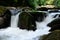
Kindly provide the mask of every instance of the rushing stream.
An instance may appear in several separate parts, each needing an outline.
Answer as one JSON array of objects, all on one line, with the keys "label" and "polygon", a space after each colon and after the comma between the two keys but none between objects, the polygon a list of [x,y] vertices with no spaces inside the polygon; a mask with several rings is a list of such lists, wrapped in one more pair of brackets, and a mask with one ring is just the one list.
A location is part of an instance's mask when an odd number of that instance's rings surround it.
[{"label": "rushing stream", "polygon": [[[18,14],[14,15],[11,16],[11,27],[10,27],[6,29],[1,29],[0,32],[0,40],[39,40],[39,37],[41,40],[40,36],[42,36],[46,34],[50,33],[49,30],[50,29],[47,25],[48,23],[55,19],[55,18],[52,17],[56,15],[53,13],[48,14],[46,18],[45,18],[43,22],[37,22],[36,20],[37,30],[35,31],[30,30],[32,31],[30,31],[19,29],[17,26],[19,16],[20,12]],[[59,14],[59,13],[58,12],[58,14]]]}]

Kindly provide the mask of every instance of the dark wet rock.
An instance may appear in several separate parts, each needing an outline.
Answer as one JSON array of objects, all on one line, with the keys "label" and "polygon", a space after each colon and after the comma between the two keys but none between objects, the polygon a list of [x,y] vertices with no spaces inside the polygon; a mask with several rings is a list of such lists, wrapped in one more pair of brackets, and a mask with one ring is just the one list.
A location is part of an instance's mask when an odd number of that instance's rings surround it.
[{"label": "dark wet rock", "polygon": [[55,8],[51,9],[48,10],[50,14],[51,13],[54,12],[52,13],[60,12],[59,9],[60,8]]},{"label": "dark wet rock", "polygon": [[19,20],[18,27],[21,29],[33,30],[34,32],[36,29],[36,25],[35,21],[43,22],[41,21],[43,21],[45,16],[46,16],[44,13],[40,12],[41,13],[37,12],[22,12],[19,16]]},{"label": "dark wet rock", "polygon": [[48,8],[44,7],[40,8],[37,8],[38,11],[48,11]]},{"label": "dark wet rock", "polygon": [[60,30],[56,30],[52,32],[47,35],[44,35],[42,38],[42,40],[60,40]]},{"label": "dark wet rock", "polygon": [[34,16],[28,15],[31,13],[23,12],[19,15],[19,20],[18,27],[21,29],[33,30],[36,30],[36,26],[35,21],[33,17]]},{"label": "dark wet rock", "polygon": [[58,30],[59,29],[60,31],[60,18],[58,18],[52,21],[52,22],[47,25],[47,26],[51,27],[50,31]]},{"label": "dark wet rock", "polygon": [[4,28],[8,28],[6,27],[10,26],[11,16],[11,12],[7,9],[4,11],[1,10],[3,9],[0,9],[0,11],[1,11],[3,12],[0,12],[0,29]]},{"label": "dark wet rock", "polygon": [[56,17],[60,18],[60,14],[56,14],[53,18],[57,18]]},{"label": "dark wet rock", "polygon": [[56,18],[59,14],[57,14],[52,18]]},{"label": "dark wet rock", "polygon": [[42,22],[45,18],[47,15],[46,13],[42,12],[32,12],[31,14],[34,18],[35,21]]}]

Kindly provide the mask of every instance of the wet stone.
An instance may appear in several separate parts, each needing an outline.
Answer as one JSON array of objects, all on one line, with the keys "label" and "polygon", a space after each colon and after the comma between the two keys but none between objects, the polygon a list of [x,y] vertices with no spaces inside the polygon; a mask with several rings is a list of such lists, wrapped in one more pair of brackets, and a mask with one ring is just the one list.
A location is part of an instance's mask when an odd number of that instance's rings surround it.
[{"label": "wet stone", "polygon": [[60,40],[60,30],[56,30],[52,32],[47,35],[44,35],[42,38],[42,40]]},{"label": "wet stone", "polygon": [[51,27],[50,31],[59,30],[60,30],[60,18],[58,18],[54,20],[47,25],[47,26]]},{"label": "wet stone", "polygon": [[21,29],[33,30],[34,32],[37,28],[36,25],[36,21],[41,22],[43,21],[46,16],[46,13],[38,12],[22,12],[19,16],[18,27]]},{"label": "wet stone", "polygon": [[0,29],[6,28],[10,26],[11,16],[11,12],[7,9],[3,11],[1,10],[3,9],[0,9],[0,11],[1,11],[3,12],[0,12]]}]

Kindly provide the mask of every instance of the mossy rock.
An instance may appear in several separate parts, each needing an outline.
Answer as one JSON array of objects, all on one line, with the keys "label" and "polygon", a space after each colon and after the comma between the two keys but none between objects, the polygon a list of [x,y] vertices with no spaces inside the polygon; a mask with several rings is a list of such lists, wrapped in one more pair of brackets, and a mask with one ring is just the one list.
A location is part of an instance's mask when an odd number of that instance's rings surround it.
[{"label": "mossy rock", "polygon": [[10,26],[11,18],[11,12],[7,9],[4,7],[0,7],[0,29],[6,28]]},{"label": "mossy rock", "polygon": [[35,25],[36,27],[35,21],[33,17],[33,16],[30,15],[30,13],[24,12],[22,12],[19,16],[19,20],[18,27],[20,27],[22,29],[33,30],[31,29],[35,30],[36,29]]},{"label": "mossy rock", "polygon": [[18,27],[21,29],[33,30],[34,32],[36,29],[36,25],[35,21],[38,21],[42,22],[43,21],[45,17],[43,16],[46,16],[45,13],[41,12],[22,12],[19,16],[19,20]]},{"label": "mossy rock", "polygon": [[42,40],[60,40],[60,30],[56,30],[47,35],[43,36]]},{"label": "mossy rock", "polygon": [[4,12],[7,10],[6,7],[0,6],[0,16],[4,15]]}]

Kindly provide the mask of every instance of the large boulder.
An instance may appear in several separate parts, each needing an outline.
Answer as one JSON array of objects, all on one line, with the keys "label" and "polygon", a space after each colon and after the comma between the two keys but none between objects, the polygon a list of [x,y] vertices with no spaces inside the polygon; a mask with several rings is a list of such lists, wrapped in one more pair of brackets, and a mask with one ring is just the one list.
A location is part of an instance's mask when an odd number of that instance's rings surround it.
[{"label": "large boulder", "polygon": [[60,30],[56,30],[54,31],[51,33],[50,33],[47,35],[42,36],[42,40],[60,40]]},{"label": "large boulder", "polygon": [[31,14],[34,18],[35,21],[42,22],[45,18],[47,15],[47,13],[41,12],[31,12]]},{"label": "large boulder", "polygon": [[35,20],[34,19],[32,15],[28,15],[31,13],[23,12],[19,15],[19,20],[18,27],[22,29],[33,30],[37,29],[36,28]]},{"label": "large boulder", "polygon": [[5,28],[6,28],[10,25],[11,17],[11,12],[7,9],[4,7],[0,7],[0,29]]},{"label": "large boulder", "polygon": [[54,20],[47,25],[47,26],[51,27],[50,31],[59,30],[60,30],[60,18],[58,18]]},{"label": "large boulder", "polygon": [[36,27],[36,25],[35,21],[42,22],[44,19],[46,15],[45,13],[41,12],[22,12],[19,16],[19,20],[18,27],[21,29],[33,30],[34,32],[37,28]]}]

